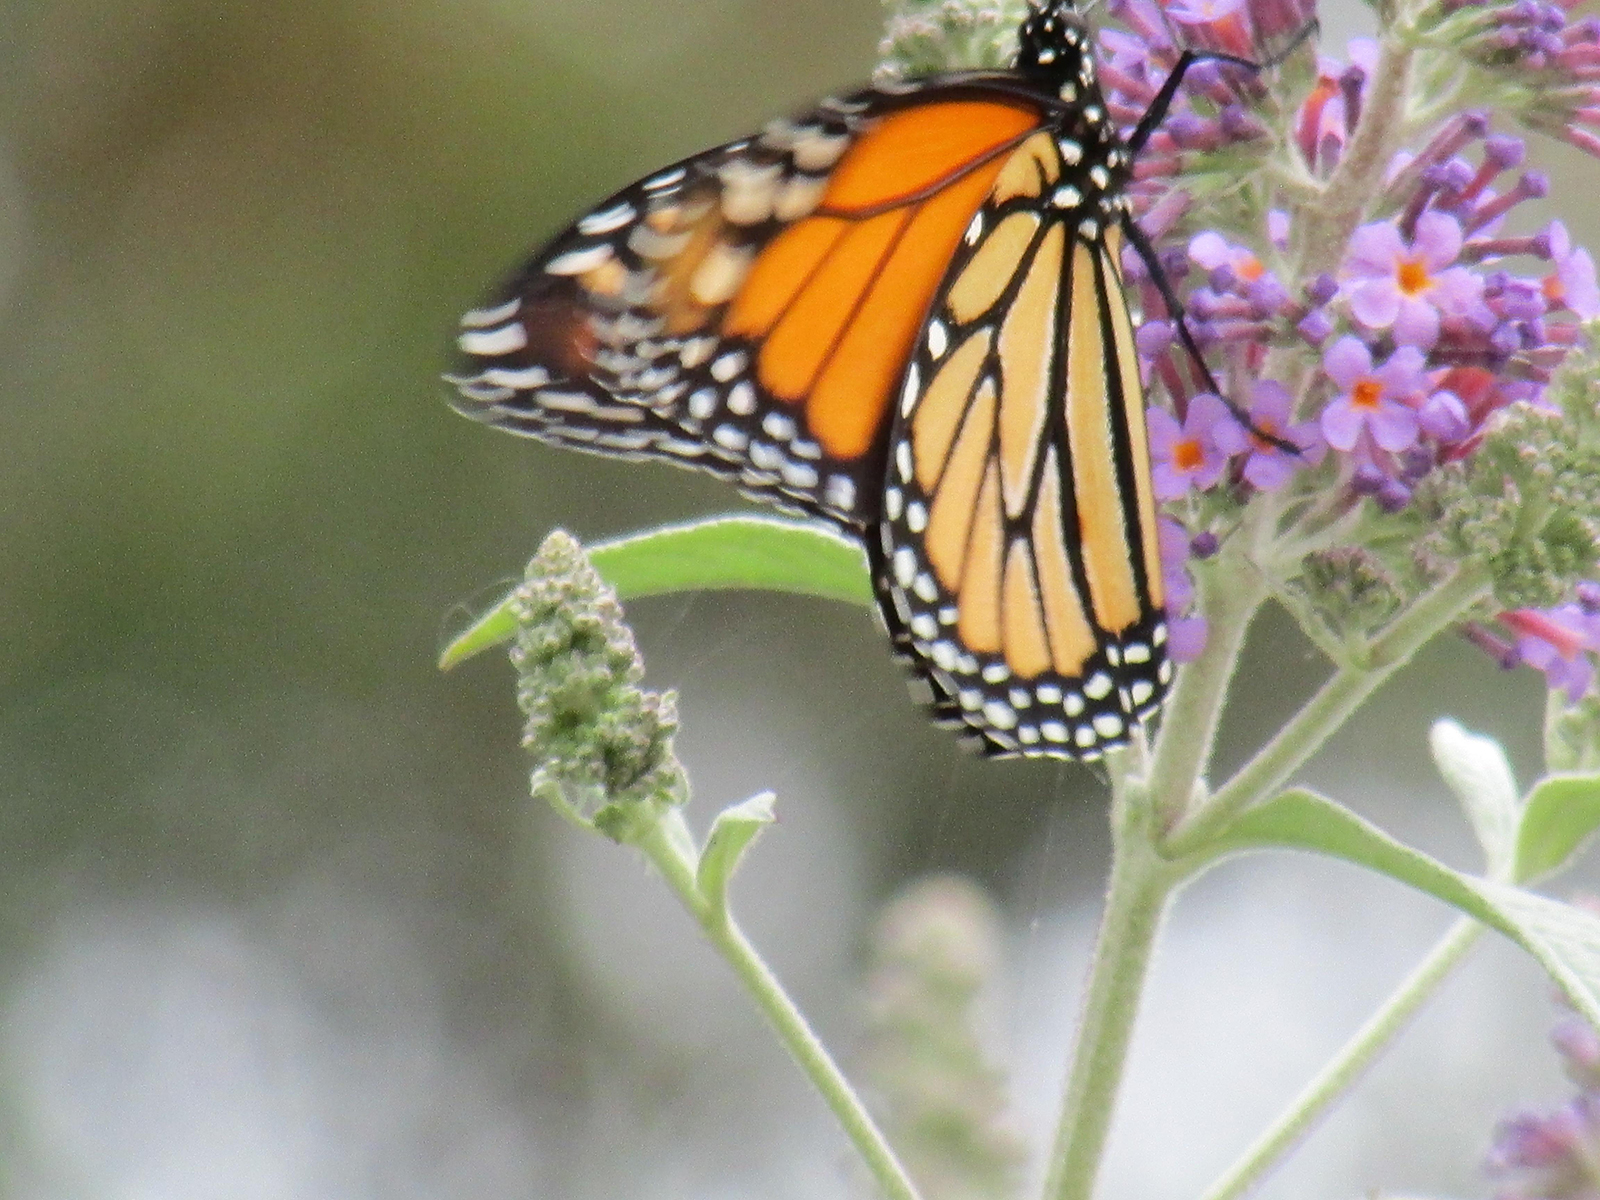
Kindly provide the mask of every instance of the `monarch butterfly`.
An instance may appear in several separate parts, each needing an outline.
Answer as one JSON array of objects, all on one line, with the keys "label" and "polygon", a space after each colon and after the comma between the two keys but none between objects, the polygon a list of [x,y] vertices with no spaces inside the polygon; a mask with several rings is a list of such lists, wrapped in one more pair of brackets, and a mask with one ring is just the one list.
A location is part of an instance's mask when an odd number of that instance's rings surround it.
[{"label": "monarch butterfly", "polygon": [[1155,267],[1124,192],[1138,151],[1165,115],[1187,67],[1202,59],[1245,60],[1187,50],[1128,139],[1120,138],[1101,94],[1087,26],[1068,0],[1030,0],[1013,69],[953,73],[864,88],[659,171],[605,199],[537,253],[496,301],[463,317],[457,407],[474,418],[551,443],[614,456],[659,458],[707,470],[761,496],[839,525],[861,539],[892,643],[930,690],[934,717],[965,732],[990,754],[1095,759],[1159,706],[1171,677],[1143,395],[1119,254],[1123,235]]}]

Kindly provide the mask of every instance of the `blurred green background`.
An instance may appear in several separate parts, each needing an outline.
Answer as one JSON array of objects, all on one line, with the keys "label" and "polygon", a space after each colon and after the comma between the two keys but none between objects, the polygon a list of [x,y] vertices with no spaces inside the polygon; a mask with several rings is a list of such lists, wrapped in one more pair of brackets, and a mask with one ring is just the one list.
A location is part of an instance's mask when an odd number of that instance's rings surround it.
[{"label": "blurred green background", "polygon": [[[863,1194],[840,1136],[664,894],[623,851],[587,841],[528,803],[509,670],[496,656],[441,677],[432,662],[457,606],[512,575],[553,525],[588,539],[746,505],[721,485],[664,466],[611,463],[497,435],[451,414],[440,382],[456,316],[581,206],[659,165],[870,74],[881,17],[869,0],[479,0],[463,3],[4,0],[0,8],[0,943],[0,1186],[12,1197],[789,1197]],[[633,616],[655,685],[681,688],[682,750],[698,788],[692,818],[771,786],[783,815],[736,891],[750,929],[847,1059],[860,1037],[860,952],[873,909],[907,879],[937,869],[973,874],[1005,907],[1008,971],[994,1001],[995,1048],[1015,1069],[1020,1127],[1036,1138],[1053,1102],[1105,859],[1102,777],[1082,767],[977,762],[923,720],[867,613],[818,602],[736,594],[640,602]],[[1115,1197],[1191,1193],[1221,1169],[1448,921],[1431,903],[1325,863],[1253,860],[1219,871],[1185,898],[1159,969],[1106,1181]],[[1548,992],[1531,965],[1489,946],[1267,1196],[1350,1195],[1377,1183],[1481,1195],[1477,1164],[1496,1113],[1562,1092],[1544,1037]],[[1460,721],[1505,737],[1524,779],[1536,769],[1540,684],[1453,642],[1435,646],[1331,747],[1311,777],[1438,855],[1471,866],[1470,838],[1428,770],[1423,736],[1443,697]],[[1268,620],[1243,674],[1222,757],[1234,763],[1317,683],[1319,662],[1283,620]],[[1562,191],[1595,166],[1539,151]],[[1600,242],[1593,207],[1566,215],[1580,241]],[[1361,18],[1325,10],[1331,53]]]}]

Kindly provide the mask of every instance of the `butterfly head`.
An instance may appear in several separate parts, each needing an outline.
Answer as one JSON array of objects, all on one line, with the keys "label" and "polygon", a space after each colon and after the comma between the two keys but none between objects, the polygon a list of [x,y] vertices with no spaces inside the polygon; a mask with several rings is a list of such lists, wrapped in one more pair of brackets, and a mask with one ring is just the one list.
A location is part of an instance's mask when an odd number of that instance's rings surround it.
[{"label": "butterfly head", "polygon": [[1019,47],[1016,70],[1042,75],[1063,83],[1092,82],[1094,72],[1090,28],[1071,0],[1030,0],[1028,14],[1019,30]]}]

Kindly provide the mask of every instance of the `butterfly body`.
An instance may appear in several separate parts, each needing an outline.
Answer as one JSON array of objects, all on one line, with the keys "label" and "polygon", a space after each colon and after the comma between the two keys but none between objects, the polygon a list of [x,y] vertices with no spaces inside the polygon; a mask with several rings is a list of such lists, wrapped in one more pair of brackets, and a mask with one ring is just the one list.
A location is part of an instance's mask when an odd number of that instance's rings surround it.
[{"label": "butterfly body", "polygon": [[710,471],[759,496],[843,526],[862,539],[891,637],[929,689],[934,712],[994,753],[1090,758],[1119,743],[1158,704],[1170,677],[1141,385],[1118,260],[1132,157],[1105,111],[1083,23],[1059,0],[1030,13],[1014,70],[955,73],[862,89],[646,177],[602,202],[540,250],[497,300],[462,319],[458,408],[482,420],[564,446],[616,456],[660,458]]}]

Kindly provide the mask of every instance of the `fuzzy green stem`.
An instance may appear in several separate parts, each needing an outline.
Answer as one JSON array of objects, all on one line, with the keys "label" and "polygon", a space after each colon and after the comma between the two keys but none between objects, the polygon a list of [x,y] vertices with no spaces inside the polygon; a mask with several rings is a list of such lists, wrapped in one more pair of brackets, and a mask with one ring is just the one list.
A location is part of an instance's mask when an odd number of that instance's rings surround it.
[{"label": "fuzzy green stem", "polygon": [[1364,667],[1342,666],[1281,730],[1213,796],[1170,833],[1162,851],[1174,859],[1204,849],[1237,814],[1269,797],[1385,682],[1429,640],[1450,625],[1491,592],[1486,576],[1480,571],[1463,569],[1414,602],[1371,646]]},{"label": "fuzzy green stem", "polygon": [[1485,927],[1469,917],[1455,922],[1435,947],[1302,1091],[1275,1123],[1205,1192],[1201,1200],[1237,1200],[1302,1139],[1318,1119],[1347,1092],[1376,1057],[1433,994],[1473,946]]},{"label": "fuzzy green stem", "polygon": [[1378,194],[1385,170],[1406,128],[1414,52],[1396,36],[1385,36],[1363,100],[1361,117],[1332,175],[1322,189],[1320,197],[1306,206],[1305,238],[1299,258],[1297,277],[1307,278],[1335,268],[1372,198]]},{"label": "fuzzy green stem", "polygon": [[1265,585],[1258,572],[1228,553],[1197,570],[1200,599],[1198,609],[1207,619],[1206,647],[1201,656],[1180,669],[1164,709],[1149,778],[1149,791],[1156,809],[1158,828],[1167,830],[1179,823],[1193,801],[1196,785],[1209,761],[1226,694],[1250,624],[1265,597]]},{"label": "fuzzy green stem", "polygon": [[680,812],[674,808],[634,843],[657,869],[701,927],[709,941],[731,967],[773,1027],[782,1043],[826,1102],[866,1164],[882,1192],[890,1200],[920,1200],[915,1185],[850,1084],[778,980],[726,910],[707,901],[697,887],[695,852]]},{"label": "fuzzy green stem", "polygon": [[1119,795],[1113,828],[1115,845],[1107,898],[1096,943],[1082,1018],[1079,1025],[1061,1116],[1050,1155],[1043,1200],[1088,1200],[1093,1194],[1160,921],[1178,874],[1153,851],[1148,804],[1136,784]]}]

